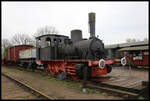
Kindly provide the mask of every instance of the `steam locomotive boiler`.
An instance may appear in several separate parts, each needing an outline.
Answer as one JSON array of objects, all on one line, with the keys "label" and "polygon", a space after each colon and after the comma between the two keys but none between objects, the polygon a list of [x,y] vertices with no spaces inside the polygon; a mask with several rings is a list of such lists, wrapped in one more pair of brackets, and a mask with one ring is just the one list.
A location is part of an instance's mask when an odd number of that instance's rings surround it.
[{"label": "steam locomotive boiler", "polygon": [[[75,37],[71,37],[71,41],[67,44],[62,45],[59,47],[59,51],[58,53],[60,57],[60,59],[83,59],[85,60],[90,59],[94,59],[92,60],[97,59],[103,58],[105,57],[105,53],[104,44],[103,45],[102,41],[95,37],[92,38],[87,40],[82,39],[82,36],[81,38],[78,36],[81,36],[82,34],[80,30],[75,30],[71,31],[71,36],[72,36],[76,36],[72,34],[80,35]],[[77,39],[74,39],[75,38]]]},{"label": "steam locomotive boiler", "polygon": [[83,78],[83,70],[86,65],[88,68],[87,77],[89,78],[104,75],[111,72],[112,67],[109,65],[113,63],[109,61],[111,60],[104,60],[104,59],[106,56],[104,47],[104,43],[99,38],[95,37],[95,13],[89,13],[89,23],[90,35],[89,39],[83,39],[82,36],[82,31],[80,30],[72,30],[71,33],[71,40],[68,36],[60,35],[53,34],[43,35],[36,38],[36,49],[37,61],[36,61],[38,65],[43,65],[46,71],[51,73],[50,74],[53,76],[55,76],[60,79],[64,79],[66,76],[70,76],[73,78]]}]

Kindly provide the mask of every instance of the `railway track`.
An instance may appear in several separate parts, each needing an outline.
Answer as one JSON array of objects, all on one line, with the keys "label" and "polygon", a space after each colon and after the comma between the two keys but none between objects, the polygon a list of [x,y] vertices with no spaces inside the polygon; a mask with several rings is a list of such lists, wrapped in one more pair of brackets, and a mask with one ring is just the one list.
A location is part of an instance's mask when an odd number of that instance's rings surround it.
[{"label": "railway track", "polygon": [[[148,86],[148,82],[147,81],[143,81],[140,83],[142,84],[137,86],[135,85],[138,89],[132,88],[134,87],[130,88],[127,88],[120,85],[112,85],[108,83],[105,83],[97,81],[96,82],[94,81],[86,81],[86,82],[85,86],[83,83],[83,89],[87,89],[86,88],[98,90],[108,93],[110,95],[117,96],[121,97],[125,99],[138,99],[139,96],[144,96],[147,100],[149,95],[148,89],[149,90]],[[78,82],[82,83],[85,81],[81,80],[67,79],[65,80],[68,82]]]},{"label": "railway track", "polygon": [[119,96],[125,99],[138,99],[139,96],[145,96],[143,97],[148,98],[149,95],[148,88],[149,90],[148,85],[148,81],[142,81],[134,84],[134,87],[132,84],[130,88],[129,86],[131,85],[125,86],[127,87],[117,84],[119,85],[114,85],[110,83],[95,81],[88,81],[86,85],[85,84],[85,88],[97,89],[98,91],[98,89],[104,91],[108,92],[110,94],[117,96]]},{"label": "railway track", "polygon": [[22,88],[28,91],[37,97],[38,100],[38,98],[41,99],[46,99],[50,100],[54,100],[57,98],[50,97],[45,94],[41,92],[26,84],[18,80],[7,75],[3,73],[2,72],[2,76],[3,76],[14,82]]},{"label": "railway track", "polygon": [[[89,88],[103,91],[108,93],[112,95],[122,97],[126,99],[136,99],[141,95],[150,93],[147,91],[148,87],[148,82],[146,81],[147,82],[140,81],[136,82],[132,80],[124,82],[119,82],[119,80],[118,79],[119,84],[118,82],[118,85],[113,85],[115,82],[114,83],[110,82],[102,82],[103,80],[105,81],[103,78],[102,81],[86,81],[86,85],[83,84],[83,88]],[[83,80],[75,80],[68,78],[65,80],[69,82],[76,81],[74,82],[79,82],[83,83],[85,81]],[[43,71],[40,71],[36,70],[38,71],[34,71],[38,73],[39,71],[42,74],[49,74]],[[141,85],[136,85],[139,83],[141,83]],[[24,70],[26,69],[21,69]],[[124,86],[127,85],[126,87]],[[107,79],[106,77],[105,79]],[[146,96],[147,98],[147,95]]]}]

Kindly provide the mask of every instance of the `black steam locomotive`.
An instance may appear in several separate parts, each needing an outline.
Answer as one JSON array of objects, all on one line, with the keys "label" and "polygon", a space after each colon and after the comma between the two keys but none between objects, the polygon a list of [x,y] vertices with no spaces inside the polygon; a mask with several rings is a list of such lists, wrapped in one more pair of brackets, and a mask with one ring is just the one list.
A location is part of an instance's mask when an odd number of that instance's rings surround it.
[{"label": "black steam locomotive", "polygon": [[72,77],[73,78],[82,78],[83,76],[83,69],[86,65],[88,67],[87,74],[88,78],[96,76],[106,75],[106,74],[111,72],[112,67],[109,64],[109,62],[105,63],[106,60],[103,59],[107,56],[106,55],[104,47],[104,43],[99,38],[95,37],[95,13],[89,13],[89,25],[90,35],[89,39],[86,39],[82,38],[82,31],[80,30],[72,30],[71,33],[71,38],[68,37],[68,36],[52,34],[43,35],[36,38],[36,61],[38,65],[43,65],[47,72],[48,70],[52,76],[58,76],[63,77],[64,74]]},{"label": "black steam locomotive", "polygon": [[86,60],[90,59],[91,60],[105,58],[106,54],[105,53],[104,44],[101,40],[96,37],[95,36],[95,13],[90,13],[89,16],[90,34],[90,38],[88,39],[83,39],[82,36],[82,31],[80,30],[72,30],[71,33],[71,38],[70,40],[68,36],[60,35],[56,35],[52,34],[40,36],[36,38],[37,58],[39,60],[45,60],[43,61],[50,60],[60,60],[69,59],[73,60],[78,59]]}]

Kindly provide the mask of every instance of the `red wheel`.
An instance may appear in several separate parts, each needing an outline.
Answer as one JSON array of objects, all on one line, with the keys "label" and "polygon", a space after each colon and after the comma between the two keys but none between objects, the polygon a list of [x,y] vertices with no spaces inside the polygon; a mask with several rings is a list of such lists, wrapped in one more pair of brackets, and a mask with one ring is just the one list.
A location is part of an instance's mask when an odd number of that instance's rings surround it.
[{"label": "red wheel", "polygon": [[55,68],[54,70],[52,66],[50,69],[50,73],[53,77],[55,74]]}]

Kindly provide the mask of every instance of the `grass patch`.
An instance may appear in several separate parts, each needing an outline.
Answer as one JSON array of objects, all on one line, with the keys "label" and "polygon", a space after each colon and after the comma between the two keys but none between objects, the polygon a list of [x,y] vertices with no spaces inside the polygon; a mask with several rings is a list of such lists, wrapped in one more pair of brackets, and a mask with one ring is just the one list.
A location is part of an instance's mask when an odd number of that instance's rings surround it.
[{"label": "grass patch", "polygon": [[138,99],[139,100],[144,100],[144,97],[143,96],[139,96]]},{"label": "grass patch", "polygon": [[105,92],[101,93],[103,96],[107,96],[107,93],[103,93]]},{"label": "grass patch", "polygon": [[81,89],[82,88],[82,84],[77,82],[72,82],[62,81],[63,84],[70,87],[71,88],[76,88]]},{"label": "grass patch", "polygon": [[93,89],[86,88],[86,92],[84,93],[89,94],[97,94],[102,93],[100,91]]},{"label": "grass patch", "polygon": [[2,72],[25,72],[22,70],[17,68],[11,67],[2,67]]},{"label": "grass patch", "polygon": [[[70,88],[79,89],[80,90],[82,88],[82,84],[80,82],[68,81],[67,80],[58,80],[58,79],[56,79],[56,78],[49,75],[41,75],[41,74],[35,73],[36,74],[36,77],[42,78],[40,79],[49,80],[55,83],[57,83],[63,86],[65,86]],[[33,73],[32,73],[33,74]],[[34,75],[35,76],[35,75]]]},{"label": "grass patch", "polygon": [[26,99],[24,98],[29,98],[31,96],[20,96],[16,98]]},{"label": "grass patch", "polygon": [[57,79],[53,77],[50,77],[49,81],[50,80],[61,85],[71,88],[75,89],[79,89],[79,91],[82,87],[82,84],[80,82],[76,82],[63,80],[57,80]]}]

